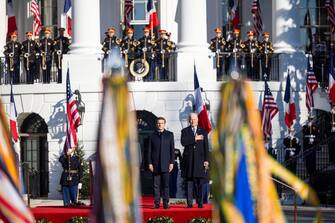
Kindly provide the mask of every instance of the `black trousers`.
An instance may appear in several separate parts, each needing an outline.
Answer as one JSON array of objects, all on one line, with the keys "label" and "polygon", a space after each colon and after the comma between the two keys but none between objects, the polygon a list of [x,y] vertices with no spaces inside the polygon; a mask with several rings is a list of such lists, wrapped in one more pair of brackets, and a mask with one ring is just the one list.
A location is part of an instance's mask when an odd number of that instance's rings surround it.
[{"label": "black trousers", "polygon": [[43,83],[50,83],[51,75],[51,61],[46,61],[46,70],[43,70],[42,68],[43,76]]},{"label": "black trousers", "polygon": [[153,184],[154,192],[154,203],[157,204],[155,205],[160,204],[160,199],[162,196],[163,200],[163,204],[168,204],[169,200],[169,172],[165,172],[163,173],[154,173],[153,176],[154,186]]},{"label": "black trousers", "polygon": [[196,202],[199,206],[199,204],[203,204],[203,185],[205,181],[205,179],[203,178],[188,178],[187,181],[187,203],[188,205],[192,205],[193,203],[193,194],[194,194],[196,198]]}]

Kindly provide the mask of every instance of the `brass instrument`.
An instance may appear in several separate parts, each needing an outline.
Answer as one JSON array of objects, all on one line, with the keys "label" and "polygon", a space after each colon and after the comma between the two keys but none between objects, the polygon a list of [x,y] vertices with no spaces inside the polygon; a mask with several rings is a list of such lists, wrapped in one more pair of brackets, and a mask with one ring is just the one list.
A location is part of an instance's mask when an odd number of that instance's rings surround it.
[{"label": "brass instrument", "polygon": [[249,49],[251,56],[251,67],[253,68],[254,54],[254,49],[252,47],[252,43],[250,40]]},{"label": "brass instrument", "polygon": [[160,45],[161,43],[161,54],[162,64],[162,68],[166,67],[165,66],[165,50],[163,48],[163,40],[162,38]]},{"label": "brass instrument", "polygon": [[265,67],[268,68],[268,55],[269,51],[268,53],[267,43],[265,41],[265,47],[264,51],[265,55]]},{"label": "brass instrument", "polygon": [[331,128],[331,132],[334,133],[335,133],[335,113],[332,112],[331,116],[332,116]]},{"label": "brass instrument", "polygon": [[61,64],[62,50],[57,50],[56,53],[58,57],[58,69],[61,69]]},{"label": "brass instrument", "polygon": [[46,53],[42,51],[41,55],[42,59],[42,70],[46,70],[47,66],[46,68]]},{"label": "brass instrument", "polygon": [[29,66],[30,60],[29,62],[30,52],[30,46],[29,39],[27,42],[28,46],[26,47],[28,47],[27,51],[24,55],[24,56],[26,59],[26,63],[27,71],[31,70],[30,69]]},{"label": "brass instrument", "polygon": [[14,70],[14,53],[12,52],[10,53],[9,54],[9,62],[10,66],[8,67],[10,67],[10,71],[13,72]]},{"label": "brass instrument", "polygon": [[218,48],[218,40],[220,39],[216,38],[216,67],[219,68],[220,68],[220,50]]},{"label": "brass instrument", "polygon": [[127,41],[127,50],[124,52],[125,56],[125,66],[127,69],[129,65],[128,62],[128,57],[129,43],[129,38]]},{"label": "brass instrument", "polygon": [[236,38],[234,41],[234,46],[233,50],[234,54],[234,59],[235,65],[236,67],[237,61],[237,47]]}]

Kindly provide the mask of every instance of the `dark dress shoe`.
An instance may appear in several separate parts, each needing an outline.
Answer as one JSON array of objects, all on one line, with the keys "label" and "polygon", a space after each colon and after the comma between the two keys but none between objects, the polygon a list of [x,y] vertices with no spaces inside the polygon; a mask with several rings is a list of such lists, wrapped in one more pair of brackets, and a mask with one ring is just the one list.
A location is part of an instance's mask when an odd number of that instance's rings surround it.
[{"label": "dark dress shoe", "polygon": [[159,204],[155,204],[153,208],[155,209],[159,209],[160,205]]},{"label": "dark dress shoe", "polygon": [[203,208],[203,204],[198,204],[198,208]]},{"label": "dark dress shoe", "polygon": [[192,208],[192,204],[188,204],[186,208]]},{"label": "dark dress shoe", "polygon": [[164,204],[163,207],[165,209],[169,209],[171,207],[167,204]]}]

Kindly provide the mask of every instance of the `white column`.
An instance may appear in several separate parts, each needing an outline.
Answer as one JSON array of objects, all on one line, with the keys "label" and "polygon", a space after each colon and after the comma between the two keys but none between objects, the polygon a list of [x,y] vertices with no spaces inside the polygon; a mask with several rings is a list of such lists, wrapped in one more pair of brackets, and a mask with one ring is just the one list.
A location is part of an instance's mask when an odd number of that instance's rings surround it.
[{"label": "white column", "polygon": [[193,75],[194,71],[193,67],[194,63],[196,64],[198,76],[200,82],[207,81],[215,81],[216,77],[215,71],[213,68],[212,60],[208,57],[210,52],[208,49],[207,36],[207,1],[201,0],[179,0],[180,12],[180,23],[179,35],[180,37],[178,45],[177,66],[177,81],[182,82],[193,82]]},{"label": "white column", "polygon": [[6,44],[7,25],[6,7],[6,1],[0,1],[0,27],[4,27],[0,29],[0,56],[3,56],[4,45]]},{"label": "white column", "polygon": [[101,52],[100,37],[100,0],[73,0],[72,3],[73,40],[70,53],[73,54],[95,54]]},{"label": "white column", "polygon": [[299,47],[301,47],[300,34],[300,26],[299,9],[297,4],[298,0],[275,0],[272,1],[273,11],[272,9],[273,15],[272,38],[276,52],[281,53],[285,52],[289,53],[296,52]]}]

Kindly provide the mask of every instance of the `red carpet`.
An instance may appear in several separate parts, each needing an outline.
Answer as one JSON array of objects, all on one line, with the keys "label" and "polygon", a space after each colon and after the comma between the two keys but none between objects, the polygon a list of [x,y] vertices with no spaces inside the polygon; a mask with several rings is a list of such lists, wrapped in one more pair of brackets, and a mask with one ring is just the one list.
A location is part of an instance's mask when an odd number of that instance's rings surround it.
[{"label": "red carpet", "polygon": [[[153,203],[152,198],[143,198],[141,208],[144,222],[150,218],[156,217],[163,216],[171,217],[176,223],[186,223],[193,218],[197,217],[212,218],[212,205],[204,205],[204,208],[198,209],[195,204],[193,209],[189,209],[185,208],[186,205],[182,204],[174,205],[170,205],[170,209],[165,210],[161,208],[159,209],[153,209]],[[63,223],[67,220],[73,217],[87,217],[90,215],[91,207],[66,208],[57,206],[46,206],[42,207],[37,207],[31,209],[36,219],[46,219],[55,223]]]}]

